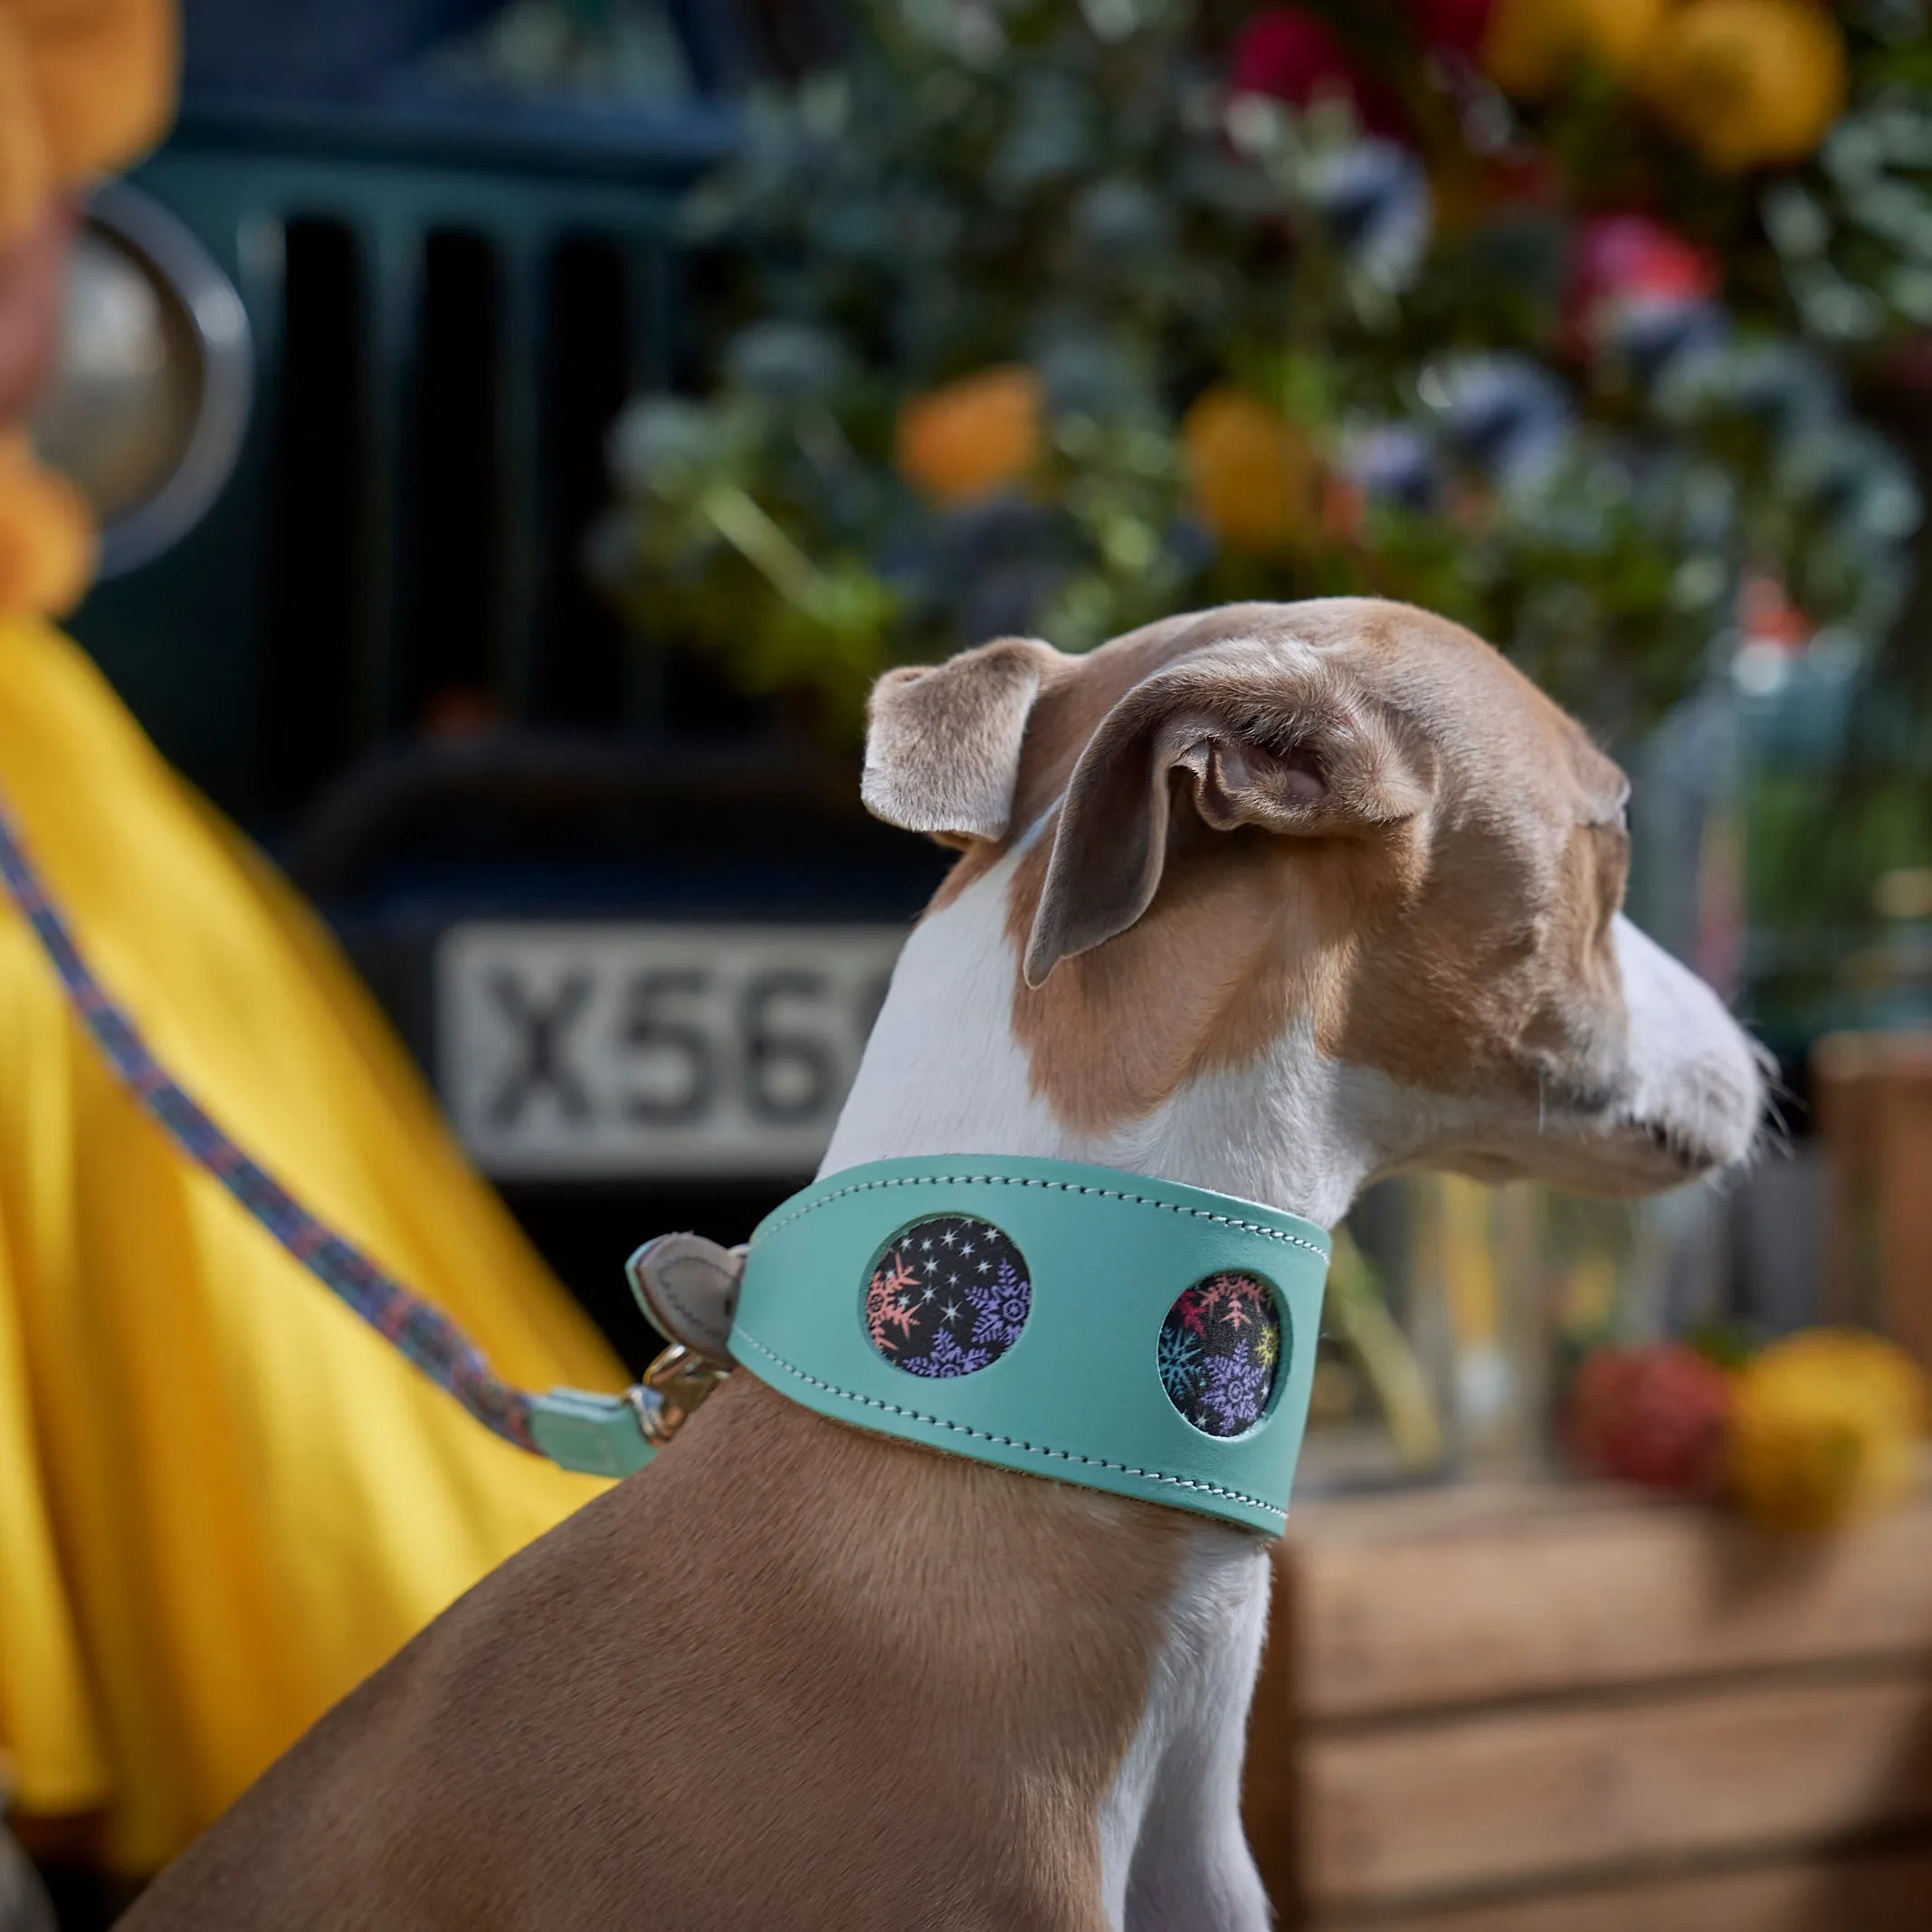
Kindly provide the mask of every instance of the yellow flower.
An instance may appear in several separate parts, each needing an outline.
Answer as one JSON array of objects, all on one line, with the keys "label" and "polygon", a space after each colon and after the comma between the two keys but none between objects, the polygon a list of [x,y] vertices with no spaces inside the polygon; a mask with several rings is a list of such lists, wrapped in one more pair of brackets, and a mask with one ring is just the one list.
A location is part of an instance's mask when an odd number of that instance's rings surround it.
[{"label": "yellow flower", "polygon": [[1196,509],[1220,541],[1232,550],[1261,555],[1278,552],[1309,529],[1317,514],[1320,481],[1319,467],[1306,437],[1293,423],[1261,399],[1231,385],[1219,385],[1204,393],[1188,411],[1180,433]]},{"label": "yellow flower", "polygon": [[1737,1375],[1728,1451],[1731,1489],[1747,1516],[1767,1528],[1799,1531],[1826,1528],[1908,1498],[1919,1481],[1921,1442],[1932,1424],[1932,1386],[1918,1366],[1899,1349],[1877,1337],[1851,1330],[1820,1329],[1798,1334],[1763,1351]]},{"label": "yellow flower", "polygon": [[1040,447],[1041,388],[1033,371],[1021,366],[997,366],[956,381],[909,402],[900,411],[897,429],[897,463],[902,476],[918,490],[942,504],[962,503],[987,494],[1024,475],[1036,461]]},{"label": "yellow flower", "polygon": [[1716,169],[1731,172],[1800,160],[1812,152],[1843,109],[1847,81],[1845,48],[1838,24],[1817,0],[1692,0],[1667,14],[1647,51],[1638,84],[1653,109]]},{"label": "yellow flower", "polygon": [[1508,93],[1531,100],[1551,90],[1579,62],[1589,61],[1621,77],[1634,71],[1664,10],[1664,0],[1500,0],[1490,17],[1481,52],[1482,63],[1491,78]]}]

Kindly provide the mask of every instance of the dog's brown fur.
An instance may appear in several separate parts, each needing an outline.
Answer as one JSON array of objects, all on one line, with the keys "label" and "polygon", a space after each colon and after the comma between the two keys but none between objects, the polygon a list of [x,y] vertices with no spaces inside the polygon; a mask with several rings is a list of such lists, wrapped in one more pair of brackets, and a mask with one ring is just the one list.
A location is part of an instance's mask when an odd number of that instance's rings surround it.
[{"label": "dog's brown fur", "polygon": [[[713,1397],[667,1456],[488,1578],[295,1748],[143,1900],[128,1932],[514,1927],[522,1932],[661,1922],[690,1932],[777,1927],[1105,1932],[1109,1891],[1127,1923],[1258,1928],[1266,1908],[1232,1823],[1236,1738],[1265,1604],[1265,1567],[1233,1529],[865,1436],[805,1412],[741,1373]],[[1010,1148],[1009,1133],[1101,1132],[1227,1069],[1276,1079],[1274,1099],[1321,1099],[1338,1067],[1402,1110],[1401,1130],[1374,1137],[1366,1107],[1312,1115],[1342,1161],[1290,1135],[1299,1166],[1262,1168],[1258,1196],[1297,1206],[1326,1187],[1330,1218],[1385,1156],[1654,1188],[1742,1156],[1760,1093],[1744,1040],[1706,990],[1631,953],[1692,1040],[1665,1069],[1684,1118],[1619,1111],[1638,1084],[1613,924],[1624,868],[1621,775],[1557,709],[1467,632],[1404,606],[1340,601],[1215,611],[1149,627],[1080,661],[1013,639],[882,687],[866,785],[875,810],[968,846],[888,1000],[871,1100],[863,1069],[833,1165],[899,1154],[918,1133],[959,1135],[948,1151]],[[1212,1109],[1186,1121],[1184,1157],[1211,1173],[1257,1105],[1237,1086],[1233,1132]],[[1007,1065],[980,1116],[931,1120],[930,1094],[948,1079],[972,1098],[976,1054]],[[1007,885],[960,900],[1033,828]],[[1566,1137],[1545,1133],[1545,1090],[1576,1103]],[[1439,1142],[1416,1141],[1412,1117],[1443,1098]],[[932,1051],[934,1065],[911,1081],[896,1056]],[[1161,1760],[1117,1784],[1144,1742]],[[1210,1734],[1183,1723],[1204,1696]],[[959,997],[981,1002],[955,1038]],[[1188,1813],[1205,1792],[1227,1816]],[[1277,1075],[1290,1042],[1305,1071]]]},{"label": "dog's brown fur", "polygon": [[[819,1418],[740,1374],[711,1398],[659,1465],[594,1503],[492,1575],[320,1723],[152,1888],[123,1923],[127,1932],[418,1932],[503,1924],[566,1932],[633,1925],[701,1932],[768,1926],[880,1932],[1105,1932],[1094,1821],[1137,1724],[1179,1563],[1183,1519],[1171,1512],[926,1452]],[[546,1794],[543,1819],[526,1813],[532,1792]]]},{"label": "dog's brown fur", "polygon": [[[1585,1081],[1598,1027],[1616,1024],[1622,999],[1609,933],[1629,862],[1622,774],[1574,722],[1483,641],[1434,614],[1398,604],[1335,600],[1291,606],[1232,606],[1149,625],[1080,659],[1052,659],[1043,645],[1000,644],[1001,662],[1021,651],[1041,690],[1024,730],[1010,824],[1000,838],[974,842],[941,887],[935,907],[953,901],[1073,785],[1077,763],[1104,720],[1149,678],[1208,652],[1174,705],[1243,707],[1299,732],[1320,757],[1322,712],[1342,712],[1375,734],[1376,781],[1402,785],[1410,810],[1286,839],[1260,825],[1232,835],[1178,813],[1169,826],[1170,861],[1147,913],[1102,947],[1064,958],[1035,989],[1016,978],[1012,1024],[1029,1052],[1035,1088],[1068,1126],[1094,1134],[1148,1115],[1192,1077],[1253,1061],[1293,1013],[1307,1014],[1323,1056],[1442,1093],[1510,1080],[1562,1090]],[[1021,859],[1009,889],[1009,930],[1021,955],[1040,915],[1062,805]],[[1302,661],[1248,664],[1223,652],[1250,638],[1266,653],[1291,645]]]}]

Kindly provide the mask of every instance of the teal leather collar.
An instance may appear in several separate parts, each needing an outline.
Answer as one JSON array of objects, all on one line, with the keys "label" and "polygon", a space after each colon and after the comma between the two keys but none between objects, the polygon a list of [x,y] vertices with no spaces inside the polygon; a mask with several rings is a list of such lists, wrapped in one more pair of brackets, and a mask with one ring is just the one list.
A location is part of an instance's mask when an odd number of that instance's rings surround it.
[{"label": "teal leather collar", "polygon": [[802,1405],[853,1425],[1014,1470],[1194,1511],[1268,1533],[1281,1533],[1308,1407],[1330,1240],[1301,1218],[1213,1193],[1089,1166],[1006,1156],[965,1156],[881,1161],[836,1173],[787,1200],[758,1226],[749,1245],[731,1339],[734,1361]]}]

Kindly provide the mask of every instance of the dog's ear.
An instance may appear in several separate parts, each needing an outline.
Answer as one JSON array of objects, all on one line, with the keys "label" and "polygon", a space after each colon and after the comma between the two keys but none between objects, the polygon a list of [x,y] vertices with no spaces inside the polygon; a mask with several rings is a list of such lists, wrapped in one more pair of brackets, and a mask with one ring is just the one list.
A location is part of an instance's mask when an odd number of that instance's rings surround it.
[{"label": "dog's ear", "polygon": [[992,642],[933,667],[906,667],[885,673],[871,692],[861,792],[867,808],[885,822],[948,842],[999,839],[1007,833],[1027,720],[1043,682],[1063,660],[1052,646],[1037,640],[1013,638]]},{"label": "dog's ear", "polygon": [[1037,988],[1060,960],[1096,947],[1137,923],[1154,899],[1166,865],[1173,794],[1185,786],[1200,822],[1220,833],[1248,827],[1286,837],[1357,836],[1412,818],[1427,802],[1429,786],[1411,763],[1390,724],[1314,666],[1290,690],[1277,670],[1264,675],[1211,661],[1175,666],[1136,687],[1102,719],[1078,760],[1061,806],[1049,864],[1023,964],[1026,984]]}]

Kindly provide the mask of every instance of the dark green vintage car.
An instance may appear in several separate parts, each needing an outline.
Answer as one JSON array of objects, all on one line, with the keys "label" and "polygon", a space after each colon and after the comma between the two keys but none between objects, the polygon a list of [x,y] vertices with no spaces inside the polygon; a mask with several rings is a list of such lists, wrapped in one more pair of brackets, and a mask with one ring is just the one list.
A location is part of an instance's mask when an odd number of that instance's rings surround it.
[{"label": "dark green vintage car", "polygon": [[[937,857],[861,818],[854,771],[675,651],[633,644],[585,577],[580,554],[606,496],[603,439],[626,395],[687,385],[702,357],[707,265],[679,241],[680,197],[732,139],[731,73],[758,44],[756,16],[707,6],[666,11],[658,98],[622,104],[461,85],[457,67],[412,50],[397,10],[190,3],[188,91],[174,138],[128,180],[99,195],[73,278],[63,377],[38,427],[48,452],[83,479],[105,514],[105,574],[74,625],[170,757],[274,853],[332,921],[441,1090],[460,1134],[560,1270],[631,1354],[643,1347],[615,1264],[640,1234],[691,1223],[731,1239],[814,1166],[903,932],[936,872]],[[424,1],[417,33],[452,33],[489,8]]]}]

